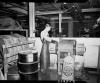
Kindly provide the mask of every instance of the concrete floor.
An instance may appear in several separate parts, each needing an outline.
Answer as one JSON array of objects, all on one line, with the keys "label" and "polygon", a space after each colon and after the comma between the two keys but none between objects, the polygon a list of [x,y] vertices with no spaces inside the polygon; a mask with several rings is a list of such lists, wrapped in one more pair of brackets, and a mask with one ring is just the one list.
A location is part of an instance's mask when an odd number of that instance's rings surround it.
[{"label": "concrete floor", "polygon": [[[42,80],[48,80],[51,81],[49,80],[57,81],[58,78],[59,80],[58,74],[57,76],[57,71],[51,71],[53,70],[49,71],[48,70],[48,74],[44,74],[39,72],[38,76],[39,78],[37,79]],[[14,67],[10,68],[8,74],[14,74],[12,75],[8,75],[8,80],[21,80],[19,79],[18,68],[16,66],[12,66]],[[87,74],[88,78],[89,79],[84,80],[88,83],[100,83],[100,76],[98,76],[94,74]]]}]

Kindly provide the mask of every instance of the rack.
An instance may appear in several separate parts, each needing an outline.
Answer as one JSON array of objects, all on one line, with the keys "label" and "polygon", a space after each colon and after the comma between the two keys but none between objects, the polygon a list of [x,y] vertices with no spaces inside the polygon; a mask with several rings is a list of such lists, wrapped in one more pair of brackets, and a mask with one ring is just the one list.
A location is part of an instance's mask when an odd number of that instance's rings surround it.
[{"label": "rack", "polygon": [[[27,42],[29,43],[17,45],[13,46],[14,45],[10,46],[3,45],[3,55],[4,53],[3,59],[4,57],[3,64],[4,76],[4,80],[7,80],[7,76],[10,75],[15,75],[13,74],[8,74],[8,69],[14,65],[18,64],[17,63],[18,55],[19,52],[15,53],[14,52],[12,56],[10,53],[6,53],[6,49],[9,49],[15,47],[21,46],[21,47],[25,45],[33,44],[35,42]],[[26,48],[21,48],[23,49],[22,50],[25,50]],[[28,48],[26,49],[31,49],[33,48]],[[13,56],[13,60],[12,58]],[[9,55],[9,56],[8,57],[8,55]],[[13,63],[13,64],[12,65],[12,63]],[[21,51],[21,50],[20,50],[20,51]]]},{"label": "rack", "polygon": [[[31,49],[33,48],[29,48],[30,43],[31,44],[35,45],[34,44],[34,42],[29,41],[23,42],[22,40],[23,43],[20,42],[20,45],[19,43],[15,43],[7,45],[2,45],[3,51],[3,63],[2,72],[4,79],[5,80],[9,79],[6,77],[10,74],[8,72],[9,68],[10,68],[15,65],[17,65],[18,54],[20,52],[18,51],[25,50],[27,46],[28,48],[27,49]],[[28,37],[28,30],[24,29],[19,30],[7,29],[0,29],[0,35],[11,35],[15,33],[17,33],[26,37],[27,39]],[[10,49],[13,50],[11,54],[11,52],[9,53],[5,52],[8,50],[6,49]],[[19,50],[17,48],[20,47],[22,48]],[[17,50],[16,52],[15,47],[17,49]],[[13,75],[15,74],[11,74],[9,75]]]}]

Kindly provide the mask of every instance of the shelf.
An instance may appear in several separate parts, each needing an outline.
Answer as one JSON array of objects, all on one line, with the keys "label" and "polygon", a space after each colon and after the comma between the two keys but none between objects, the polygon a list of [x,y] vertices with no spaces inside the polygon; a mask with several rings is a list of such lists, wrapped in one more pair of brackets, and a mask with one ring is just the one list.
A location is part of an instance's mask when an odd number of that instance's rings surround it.
[{"label": "shelf", "polygon": [[29,43],[17,44],[17,43],[13,45],[13,44],[10,46],[5,46],[5,48],[10,48],[18,46],[27,45],[35,43],[33,42],[27,42]]},{"label": "shelf", "polygon": [[16,30],[12,29],[0,29],[1,32],[1,30],[6,31],[26,31],[26,29],[14,29]]}]

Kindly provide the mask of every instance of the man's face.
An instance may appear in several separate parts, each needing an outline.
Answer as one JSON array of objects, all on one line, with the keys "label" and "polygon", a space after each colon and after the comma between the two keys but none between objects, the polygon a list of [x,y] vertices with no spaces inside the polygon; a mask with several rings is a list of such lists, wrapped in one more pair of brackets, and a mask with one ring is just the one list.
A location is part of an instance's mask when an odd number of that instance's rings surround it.
[{"label": "man's face", "polygon": [[97,23],[100,23],[100,16],[97,20]]},{"label": "man's face", "polygon": [[48,24],[47,23],[46,27],[49,32],[51,30],[51,26]]}]

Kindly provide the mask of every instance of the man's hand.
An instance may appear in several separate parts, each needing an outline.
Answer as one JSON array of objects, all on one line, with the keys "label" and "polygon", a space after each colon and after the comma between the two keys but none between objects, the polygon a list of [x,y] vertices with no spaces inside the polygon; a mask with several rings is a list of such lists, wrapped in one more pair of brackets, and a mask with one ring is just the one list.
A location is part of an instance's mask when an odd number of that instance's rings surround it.
[{"label": "man's hand", "polygon": [[51,43],[57,43],[57,41],[53,40],[51,40]]}]

